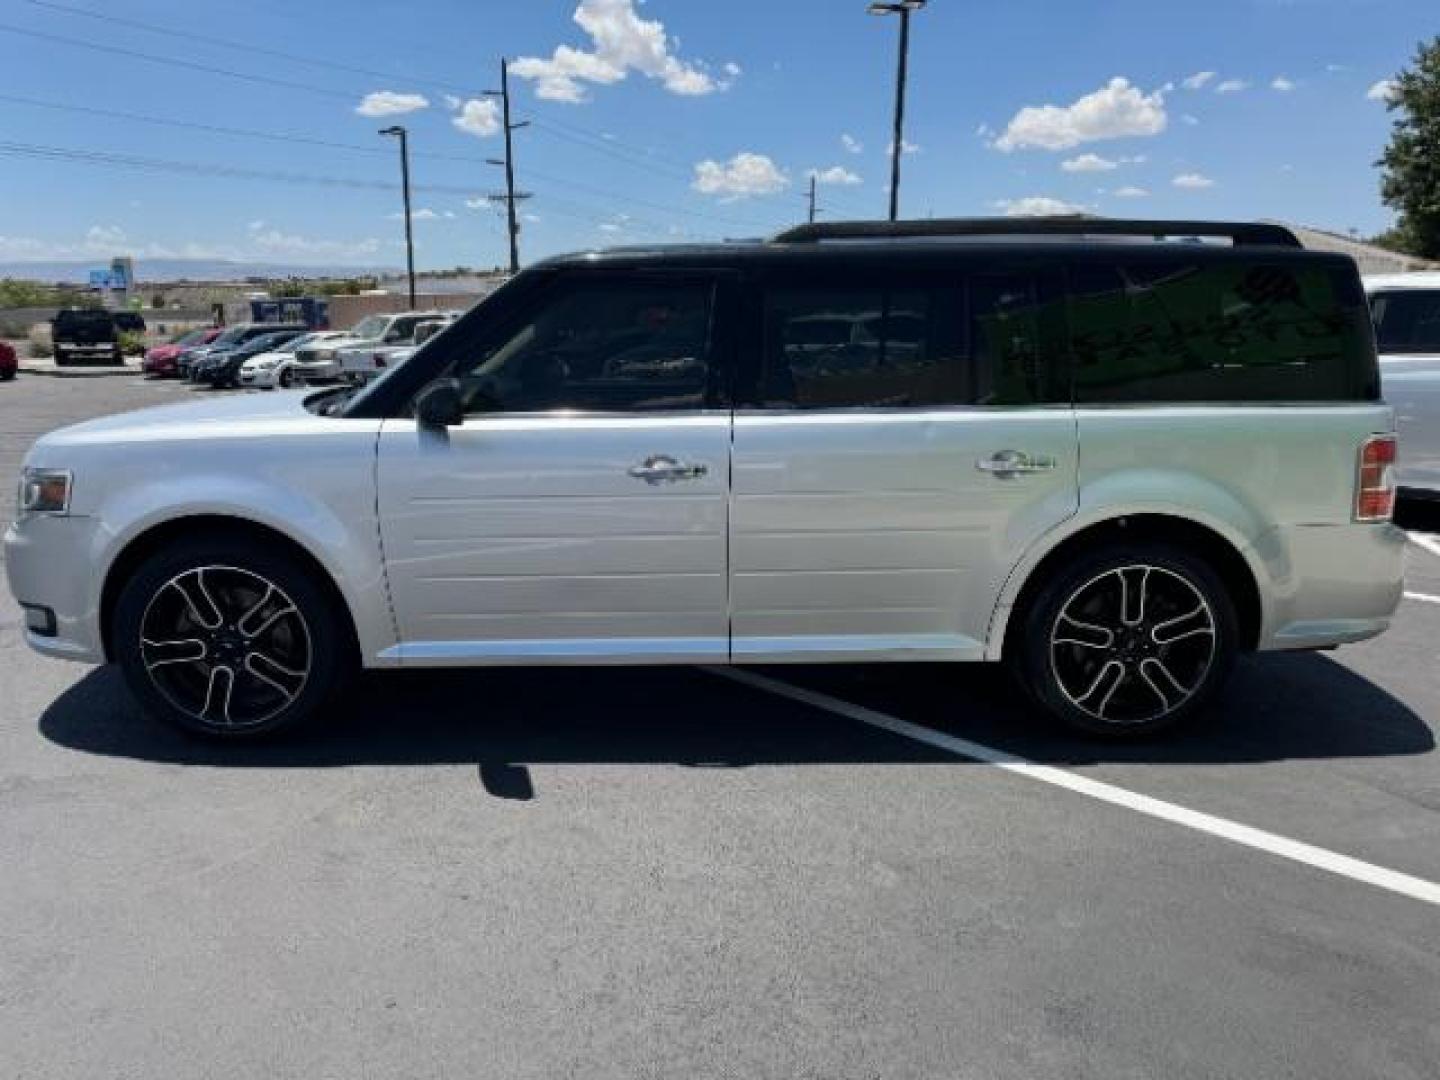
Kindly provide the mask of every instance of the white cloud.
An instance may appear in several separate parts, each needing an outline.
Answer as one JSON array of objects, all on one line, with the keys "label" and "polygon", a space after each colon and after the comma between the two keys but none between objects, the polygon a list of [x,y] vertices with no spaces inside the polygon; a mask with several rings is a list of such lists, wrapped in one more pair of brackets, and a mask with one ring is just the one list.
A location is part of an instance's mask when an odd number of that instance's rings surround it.
[{"label": "white cloud", "polygon": [[[443,215],[430,208],[421,208],[413,211],[411,215],[411,221],[430,221],[438,219]],[[403,212],[396,212],[386,216],[391,220],[403,220]]]},{"label": "white cloud", "polygon": [[1182,80],[1181,84],[1185,89],[1193,91],[1203,89],[1209,82],[1215,78],[1217,73],[1213,71],[1208,70],[1198,72]]},{"label": "white cloud", "polygon": [[1116,160],[1108,159],[1092,153],[1087,153],[1062,161],[1060,168],[1064,171],[1071,173],[1078,173],[1111,171],[1119,167],[1121,162]]},{"label": "white cloud", "polygon": [[382,117],[408,113],[427,108],[430,102],[423,95],[388,91],[380,91],[367,94],[355,109],[356,114],[368,117]]},{"label": "white cloud", "polygon": [[87,244],[100,247],[121,245],[125,243],[127,238],[125,231],[117,226],[110,226],[94,225],[87,230],[85,239]]},{"label": "white cloud", "polygon": [[811,169],[806,175],[814,177],[819,184],[843,185],[857,185],[862,183],[861,177],[857,174],[841,165],[835,165],[823,170]]},{"label": "white cloud", "polygon": [[1337,63],[1329,63],[1324,67],[1327,73],[1335,74],[1345,72],[1351,69],[1348,65]]},{"label": "white cloud", "polygon": [[1394,100],[1398,87],[1393,79],[1382,79],[1371,85],[1367,91],[1366,96],[1367,100],[1389,103]]},{"label": "white cloud", "polygon": [[1000,210],[1007,216],[1015,217],[1026,216],[1070,215],[1083,212],[1085,207],[1055,198],[1040,196],[1033,196],[1010,200],[998,200],[991,205]]},{"label": "white cloud", "polygon": [[372,237],[357,241],[338,241],[305,237],[300,235],[284,233],[276,229],[269,229],[252,235],[250,241],[260,253],[280,253],[316,257],[349,259],[375,255],[380,249],[380,242]]},{"label": "white cloud", "polygon": [[1242,92],[1250,87],[1250,83],[1243,79],[1233,78],[1222,81],[1215,88],[1215,93],[1224,95]]},{"label": "white cloud", "polygon": [[1123,77],[1115,77],[1100,89],[1080,98],[1068,106],[1045,105],[1023,107],[1012,119],[994,145],[1004,152],[1028,148],[1063,150],[1088,142],[1124,137],[1153,136],[1165,130],[1167,120],[1162,93],[1144,94]]},{"label": "white cloud", "polygon": [[727,200],[774,193],[784,189],[789,180],[768,156],[751,152],[740,152],[724,163],[713,160],[705,160],[695,164],[692,188],[704,194],[719,195]]},{"label": "white cloud", "polygon": [[1215,185],[1214,180],[1202,174],[1196,173],[1184,173],[1174,177],[1172,184],[1176,187],[1184,189],[1196,190],[1209,188]]},{"label": "white cloud", "polygon": [[482,138],[493,135],[501,129],[501,108],[492,98],[478,98],[465,101],[460,104],[457,115],[452,118],[452,124],[460,131]]},{"label": "white cloud", "polygon": [[1134,185],[1122,187],[1112,192],[1116,197],[1125,198],[1140,198],[1149,196],[1149,191],[1143,188]]},{"label": "white cloud", "polygon": [[462,99],[454,94],[443,94],[443,98],[446,108],[452,111],[460,109],[464,103]]},{"label": "white cloud", "polygon": [[268,223],[262,219],[257,219],[248,223],[247,229],[252,232],[261,230],[265,228]]},{"label": "white cloud", "polygon": [[[922,147],[918,144],[905,139],[901,140],[902,154],[909,155],[921,152]],[[887,157],[893,155],[894,145],[893,139],[887,144],[885,152]]]},{"label": "white cloud", "polygon": [[1277,92],[1286,93],[1293,91],[1297,84],[1285,76],[1281,75],[1274,78],[1270,84],[1271,88]]},{"label": "white cloud", "polygon": [[840,137],[840,141],[844,149],[850,153],[857,154],[863,152],[863,144],[849,133],[843,133]]},{"label": "white cloud", "polygon": [[1183,114],[1181,118],[1182,122],[1189,126],[1197,126],[1200,124],[1200,120],[1195,116],[1191,114]]},{"label": "white cloud", "polygon": [[521,57],[510,64],[510,71],[518,77],[534,81],[537,97],[548,100],[579,104],[587,99],[586,82],[605,86],[623,80],[631,70],[657,80],[671,93],[690,96],[703,95],[726,89],[741,70],[733,61],[723,65],[724,78],[716,78],[703,63],[686,63],[673,55],[677,42],[667,34],[661,21],[641,19],[632,0],[581,0],[572,18],[591,39],[591,51],[567,45],[557,46],[549,58]]}]

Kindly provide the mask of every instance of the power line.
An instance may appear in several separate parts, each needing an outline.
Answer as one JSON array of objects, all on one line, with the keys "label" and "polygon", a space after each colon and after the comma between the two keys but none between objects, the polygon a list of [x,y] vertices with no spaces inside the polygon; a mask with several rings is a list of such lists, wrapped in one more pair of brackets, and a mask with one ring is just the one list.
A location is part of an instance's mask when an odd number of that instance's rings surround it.
[{"label": "power line", "polygon": [[[66,161],[81,164],[212,177],[349,188],[362,190],[395,191],[400,186],[393,183],[330,175],[254,169],[220,164],[157,158],[122,153],[0,141],[0,156]],[[474,188],[443,185],[415,185],[415,190],[449,194],[472,195]]]},{"label": "power line", "polygon": [[257,45],[247,44],[182,31],[47,0],[23,0],[33,6],[156,34],[180,40],[199,43],[240,52],[247,52],[302,64],[308,67],[319,67],[374,78],[393,80],[403,79],[411,84],[428,86],[461,94],[479,96],[481,92],[440,81],[338,63],[311,55],[302,55]]},{"label": "power line", "polygon": [[336,91],[308,84],[266,76],[254,75],[172,57],[161,56],[111,45],[106,45],[6,24],[0,24],[0,31],[155,63],[167,64],[213,75],[220,75],[252,83],[271,85],[292,90],[298,90],[350,101],[354,99],[353,93]]},{"label": "power line", "polygon": [[[47,109],[205,132],[233,137],[250,138],[370,154],[389,154],[381,147],[342,142],[292,133],[274,132],[232,127],[123,111],[55,102],[9,94],[0,94],[0,101]],[[429,152],[416,152],[413,156],[469,163],[483,163],[486,159],[468,155],[457,155]]]}]

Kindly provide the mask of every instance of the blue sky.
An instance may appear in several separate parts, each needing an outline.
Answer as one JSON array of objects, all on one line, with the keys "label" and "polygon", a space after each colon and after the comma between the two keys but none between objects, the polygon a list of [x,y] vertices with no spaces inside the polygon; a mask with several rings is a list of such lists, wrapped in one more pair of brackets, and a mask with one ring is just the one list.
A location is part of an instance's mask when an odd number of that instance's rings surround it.
[{"label": "blue sky", "polygon": [[[503,150],[490,98],[502,52],[513,60],[514,119],[534,122],[515,134],[518,177],[527,192],[522,257],[616,243],[758,235],[802,218],[809,172],[821,173],[820,206],[828,217],[882,216],[885,206],[897,19],[868,17],[860,0],[450,0],[6,0],[0,7],[0,260],[168,256],[228,257],[300,264],[398,265],[403,261],[396,147],[375,132],[397,121],[411,130],[419,266],[494,265],[504,260],[502,218],[483,196],[501,189],[502,171],[484,162]],[[1273,218],[1371,234],[1389,224],[1372,167],[1390,128],[1379,83],[1409,61],[1419,40],[1440,31],[1433,0],[934,0],[914,18],[902,214],[968,215],[1077,207],[1114,215]]]}]

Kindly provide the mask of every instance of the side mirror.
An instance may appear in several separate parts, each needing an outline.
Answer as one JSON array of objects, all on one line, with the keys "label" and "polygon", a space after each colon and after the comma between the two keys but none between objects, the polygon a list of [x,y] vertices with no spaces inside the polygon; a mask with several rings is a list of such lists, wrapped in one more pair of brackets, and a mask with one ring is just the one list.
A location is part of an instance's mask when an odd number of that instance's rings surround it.
[{"label": "side mirror", "polygon": [[415,413],[418,422],[422,427],[436,429],[462,425],[464,418],[464,405],[458,380],[447,379],[436,382],[421,392],[415,402]]}]

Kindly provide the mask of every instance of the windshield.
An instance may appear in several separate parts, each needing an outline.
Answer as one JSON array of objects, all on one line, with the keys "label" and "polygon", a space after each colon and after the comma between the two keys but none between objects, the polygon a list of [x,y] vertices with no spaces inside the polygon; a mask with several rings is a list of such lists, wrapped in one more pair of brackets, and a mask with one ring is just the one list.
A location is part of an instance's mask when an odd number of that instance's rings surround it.
[{"label": "windshield", "polygon": [[1379,351],[1383,353],[1440,353],[1440,289],[1406,289],[1375,293],[1370,298]]},{"label": "windshield", "polygon": [[204,341],[207,332],[204,328],[186,332],[173,339],[171,343],[180,346],[199,344]]},{"label": "windshield", "polygon": [[247,328],[243,326],[235,326],[223,331],[213,340],[212,344],[217,346],[230,345],[242,340],[246,332]]},{"label": "windshield", "polygon": [[372,315],[363,320],[350,331],[351,336],[363,339],[379,339],[384,333],[389,321],[385,316]]}]

